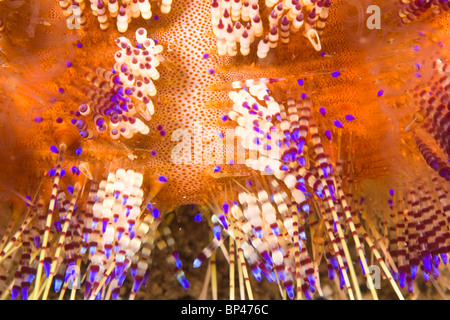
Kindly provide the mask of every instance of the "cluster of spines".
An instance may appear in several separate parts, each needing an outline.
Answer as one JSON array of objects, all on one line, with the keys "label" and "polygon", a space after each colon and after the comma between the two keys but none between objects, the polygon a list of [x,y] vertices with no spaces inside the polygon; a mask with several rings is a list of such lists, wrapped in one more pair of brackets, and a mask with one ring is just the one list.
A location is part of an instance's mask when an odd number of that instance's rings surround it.
[{"label": "cluster of spines", "polygon": [[422,15],[428,11],[430,11],[436,14],[440,14],[449,10],[450,8],[450,4],[445,0],[401,0],[403,7],[399,9],[398,14],[401,19],[402,23],[407,24],[418,19]]},{"label": "cluster of spines", "polygon": [[[303,225],[306,215],[291,196],[287,194],[278,183],[276,179],[268,178],[270,185],[263,187],[264,182],[255,183],[255,188],[244,189],[234,196],[238,201],[232,201],[233,195],[224,202],[224,206],[232,202],[228,210],[213,209],[213,219],[224,229],[214,232],[215,239],[202,251],[194,262],[194,267],[199,267],[221,244],[228,235],[242,253],[242,257],[238,257],[238,261],[242,264],[244,258],[256,280],[261,281],[263,275],[270,282],[278,282],[286,291],[288,297],[292,299],[295,295],[299,298],[311,299],[316,291],[321,292],[319,279],[318,262],[310,256],[306,248],[306,233]],[[341,187],[338,187],[340,199],[330,207],[326,207],[325,202],[320,203],[320,219],[329,237],[323,247],[327,250],[325,255],[329,271],[330,281],[338,274],[341,289],[346,289],[350,298],[354,298],[353,291],[358,282],[351,285],[348,274],[348,255],[345,248],[347,236],[336,230],[338,224],[343,231],[342,209],[346,211],[346,221],[353,224],[351,230],[355,238],[365,239],[382,263],[383,259],[370,238],[364,230],[346,202]],[[364,259],[360,262],[365,275],[367,268],[364,250],[359,241],[356,248]],[[382,265],[390,280],[396,286],[388,267]],[[224,215],[226,221],[221,223],[220,215]],[[247,288],[249,297],[252,296],[251,289]],[[357,299],[362,297],[357,293]],[[397,292],[401,298],[401,292]]]},{"label": "cluster of spines", "polygon": [[[149,133],[149,128],[143,121],[149,121],[154,113],[154,105],[150,98],[156,95],[156,88],[153,81],[160,79],[157,69],[160,63],[158,55],[162,50],[162,46],[157,44],[151,39],[147,38],[147,33],[144,28],[140,28],[136,31],[137,47],[133,47],[130,41],[126,37],[121,37],[115,41],[120,50],[115,53],[116,62],[113,69],[109,71],[99,67],[95,69],[94,73],[86,73],[86,79],[90,82],[91,86],[86,94],[91,101],[79,107],[79,114],[91,117],[96,130],[92,129],[84,119],[75,120],[71,121],[79,131],[82,138],[91,139],[108,130],[109,136],[113,139],[125,138],[130,139],[137,133],[145,135]],[[137,114],[142,115],[142,120],[134,116]]]},{"label": "cluster of spines", "polygon": [[[116,21],[115,23],[119,32],[124,33],[128,30],[129,23],[134,19],[141,17],[146,20],[149,20],[152,16],[152,11],[151,0],[90,0],[90,8],[94,16],[96,16],[101,29],[104,30],[108,29],[111,23],[114,23],[114,18]],[[86,5],[84,0],[60,0],[59,3],[67,20],[69,28],[73,28],[77,26],[81,27],[86,24]],[[171,10],[172,0],[162,0],[160,3],[160,12],[167,15]]]},{"label": "cluster of spines", "polygon": [[[236,133],[243,139],[242,143],[244,147],[257,153],[256,158],[247,158],[246,165],[264,174],[249,181],[246,187],[238,184],[239,191],[219,196],[224,202],[222,211],[218,206],[212,209],[215,216],[215,239],[196,260],[193,266],[197,267],[217,248],[224,237],[224,232],[234,240],[233,248],[240,248],[255,278],[260,282],[262,274],[271,282],[275,281],[286,290],[288,297],[293,298],[297,289],[297,297],[304,296],[309,299],[316,290],[321,291],[317,278],[316,255],[310,257],[302,241],[306,241],[304,229],[299,221],[310,220],[311,234],[326,234],[319,243],[324,247],[330,281],[338,275],[341,288],[346,290],[350,298],[362,298],[347,242],[349,237],[353,239],[363,275],[368,279],[369,290],[375,300],[379,297],[370,279],[364,243],[368,245],[398,297],[403,300],[401,289],[407,285],[408,292],[413,293],[413,283],[419,269],[427,283],[431,277],[438,279],[440,267],[448,262],[449,241],[448,194],[442,186],[443,180],[435,176],[432,181],[433,187],[424,182],[414,191],[410,190],[405,199],[394,200],[392,189],[388,203],[391,210],[390,219],[386,220],[383,214],[379,218],[366,215],[364,227],[359,216],[364,209],[362,196],[359,200],[353,193],[357,186],[353,180],[347,181],[348,191],[344,193],[345,175],[353,175],[351,167],[346,168],[339,149],[335,172],[322,144],[319,129],[312,117],[312,99],[303,93],[295,100],[288,96],[286,106],[274,100],[270,95],[265,83],[252,80],[248,88],[229,93],[234,105],[228,116],[237,122]],[[419,137],[415,136],[419,149],[432,167],[437,165],[432,162],[435,156]],[[441,126],[446,126],[445,115],[441,109],[433,113],[431,119]],[[437,93],[441,100],[445,100],[445,94]],[[382,220],[381,227],[376,224],[378,218]],[[446,66],[441,66],[438,70],[445,72]],[[434,100],[428,97],[427,102],[432,104]],[[234,89],[241,89],[240,83]],[[430,188],[435,189],[434,197]],[[434,87],[431,94],[438,90]],[[439,174],[444,178],[448,175]]]},{"label": "cluster of spines", "polygon": [[[318,195],[323,196],[323,184],[318,178],[317,172],[306,170],[304,150],[310,122],[309,116],[311,107],[311,99],[304,93],[296,103],[292,98],[288,98],[288,108],[276,102],[268,93],[267,87],[260,85],[254,85],[247,90],[235,91],[230,92],[230,98],[234,101],[233,108],[229,114],[230,119],[237,121],[236,134],[242,138],[242,144],[246,149],[258,151],[258,158],[246,158],[246,164],[253,169],[272,174],[284,182],[290,189],[307,190],[302,187],[307,183]],[[313,141],[320,163],[320,167],[326,179],[331,171],[325,156],[318,135],[314,134]],[[298,203],[302,203],[303,195],[295,190],[294,196],[298,196]],[[312,125],[315,131],[316,126]]]},{"label": "cluster of spines", "polygon": [[398,270],[392,270],[394,277],[399,283],[401,288],[407,286],[409,293],[413,292],[413,281],[421,270],[425,282],[429,281],[430,277],[437,279],[440,273],[439,269],[440,265],[448,263],[448,258],[450,235],[448,227],[450,206],[448,202],[448,195],[442,187],[438,178],[433,178],[429,185],[421,185],[415,190],[409,190],[407,194],[397,197],[392,212],[393,222],[389,230],[390,253]]},{"label": "cluster of spines", "polygon": [[[436,196],[432,196],[426,187],[420,186],[417,191],[410,191],[404,201],[392,201],[392,209],[391,221],[386,223],[389,232],[381,236],[387,229],[377,227],[370,218],[365,222],[367,231],[361,223],[358,212],[364,210],[357,198],[350,191],[345,195],[340,181],[341,177],[336,176],[336,199],[330,202],[330,198],[324,201],[310,201],[310,205],[317,204],[319,216],[328,235],[323,244],[330,280],[339,274],[340,289],[346,289],[352,298],[354,288],[357,298],[362,298],[356,287],[357,281],[352,288],[348,275],[349,269],[349,257],[346,247],[347,236],[344,231],[346,226],[350,227],[347,232],[351,232],[360,261],[362,273],[366,276],[369,271],[363,242],[367,243],[399,298],[404,298],[399,288],[407,287],[409,294],[414,291],[413,283],[420,269],[426,282],[431,278],[438,279],[441,266],[448,263],[449,240],[448,196],[436,177],[432,182],[435,186]],[[297,294],[299,298],[302,291],[306,298],[311,298],[311,294],[320,289],[320,285],[315,277],[317,266],[304,248],[304,243],[297,243],[298,239],[306,241],[304,227],[297,222],[304,219],[305,213],[300,214],[300,206],[280,188],[276,179],[267,178],[271,187],[256,183],[235,195],[239,201],[233,201],[230,210],[213,210],[217,216],[224,215],[227,223],[220,223],[223,228],[222,232],[216,231],[215,239],[194,262],[196,268],[224,241],[224,232],[231,237],[242,250],[246,260],[255,278],[260,281],[263,274],[270,282],[277,281],[285,288],[289,297],[294,298],[293,279],[297,284]],[[377,293],[369,286],[376,299]],[[228,209],[229,198],[224,204]],[[399,210],[397,216],[393,210]]]},{"label": "cluster of spines", "polygon": [[450,166],[446,163],[427,146],[427,144],[416,135],[414,135],[414,139],[417,147],[420,152],[428,165],[440,175],[440,176],[450,182]]},{"label": "cluster of spines", "polygon": [[[276,1],[266,0],[265,5],[268,17],[261,16],[260,7],[257,0],[213,0],[211,7],[212,24],[214,33],[217,39],[218,52],[221,56],[225,55],[234,56],[238,55],[238,42],[239,44],[239,51],[244,57],[250,53],[252,44],[260,37],[257,49],[257,56],[262,59],[266,57],[270,49],[276,48],[279,43],[288,44],[292,35],[298,33],[303,26],[303,34],[311,43],[316,51],[321,51],[320,36],[323,32],[332,0],[319,0],[315,1],[305,0],[292,0]],[[264,17],[268,21],[268,25],[263,24]]]},{"label": "cluster of spines", "polygon": [[[448,75],[449,69],[448,64],[438,59],[433,62],[433,70],[430,82],[430,87],[424,87],[420,84],[413,88],[410,94],[414,102],[419,109],[418,112],[419,117],[422,121],[421,128],[433,138],[435,142],[433,145],[437,146],[441,153],[450,158],[450,99],[449,95],[450,87],[450,78]],[[450,180],[450,166],[430,146],[425,140],[420,137],[418,133],[413,136],[417,147],[427,163],[433,170],[437,171],[439,175],[447,180]]]},{"label": "cluster of spines", "polygon": [[[99,290],[100,283],[108,270],[105,286],[111,284],[111,292],[115,289],[121,287],[132,262],[137,263],[134,258],[141,245],[141,240],[149,230],[149,225],[145,223],[137,228],[136,223],[141,213],[140,206],[143,200],[143,192],[140,187],[143,181],[143,174],[130,170],[119,169],[114,173],[109,173],[107,179],[100,182],[92,209],[92,221],[90,225],[87,218],[83,227],[83,243],[80,253],[84,254],[87,250],[87,243],[90,243],[89,252],[91,259],[84,295],[86,300],[90,297],[101,298],[106,294],[106,290]],[[147,266],[140,268],[136,271],[142,278],[145,274]],[[132,286],[139,288],[141,282]],[[144,279],[138,278],[136,283]],[[137,292],[132,289],[133,294]]]},{"label": "cluster of spines", "polygon": [[[11,236],[12,226],[2,242],[0,256],[0,264],[13,270],[17,267],[17,271],[13,272],[14,277],[2,274],[0,278],[1,300],[9,296],[13,299],[45,299],[49,297],[51,286],[59,296],[59,300],[63,298],[67,289],[71,290],[70,298],[74,299],[84,274],[84,299],[118,299],[125,278],[130,275],[133,281],[129,299],[133,299],[141,286],[145,286],[148,279],[151,260],[150,256],[155,244],[162,250],[168,249],[168,261],[173,267],[175,276],[186,290],[190,286],[181,268],[181,262],[170,230],[166,225],[162,229],[163,239],[157,229],[161,221],[159,217],[141,214],[150,206],[156,208],[149,197],[144,203],[144,194],[141,188],[143,177],[142,173],[121,168],[108,174],[98,185],[96,179],[91,175],[90,189],[86,198],[82,195],[88,180],[81,170],[71,170],[74,186],[67,186],[67,192],[62,189],[61,178],[67,179],[63,167],[63,159],[66,149],[65,144],[61,144],[57,149],[58,157],[56,169],[50,176],[53,180],[50,196],[38,191],[35,197],[40,194],[39,199],[30,199],[27,212],[18,230]],[[85,272],[82,266],[81,261],[89,263]]]},{"label": "cluster of spines", "polygon": [[[230,93],[230,98],[234,101],[233,109],[228,115],[238,123],[236,133],[244,139],[243,145],[250,150],[257,151],[259,156],[255,159],[247,159],[247,165],[263,173],[265,178],[249,181],[246,187],[238,186],[239,192],[225,196],[223,208],[228,209],[213,208],[217,223],[224,229],[213,232],[215,239],[196,260],[193,266],[198,267],[223,240],[223,231],[236,242],[237,249],[241,248],[253,274],[258,281],[263,274],[270,282],[278,282],[286,291],[288,298],[294,298],[296,289],[298,298],[303,296],[309,300],[317,290],[321,291],[318,274],[318,262],[312,259],[305,248],[306,244],[305,229],[300,222],[315,216],[320,222],[320,226],[328,236],[325,242],[328,249],[326,256],[330,279],[338,275],[341,288],[346,289],[350,298],[361,298],[361,293],[347,244],[345,223],[349,225],[361,264],[362,273],[368,278],[368,267],[362,242],[372,243],[372,251],[379,255],[378,251],[362,226],[346,198],[339,175],[333,172],[331,164],[324,150],[318,128],[310,118],[313,108],[311,98],[302,93],[296,101],[288,96],[286,107],[271,97],[265,84],[254,83],[249,88]],[[384,270],[399,297],[403,298],[388,268],[380,257]],[[306,145],[310,145],[315,155],[314,166],[311,160]],[[375,289],[369,285],[373,297],[378,298]],[[270,149],[272,145],[277,152],[269,153]],[[270,144],[264,142],[274,139]]]}]

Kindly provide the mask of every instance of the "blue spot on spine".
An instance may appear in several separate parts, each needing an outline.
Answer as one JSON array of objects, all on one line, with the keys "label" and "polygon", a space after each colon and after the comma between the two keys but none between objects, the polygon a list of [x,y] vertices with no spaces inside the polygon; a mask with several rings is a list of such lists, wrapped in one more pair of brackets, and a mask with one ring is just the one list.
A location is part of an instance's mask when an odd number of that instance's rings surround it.
[{"label": "blue spot on spine", "polygon": [[195,268],[199,268],[200,267],[202,263],[200,259],[196,258],[193,263],[193,267]]}]

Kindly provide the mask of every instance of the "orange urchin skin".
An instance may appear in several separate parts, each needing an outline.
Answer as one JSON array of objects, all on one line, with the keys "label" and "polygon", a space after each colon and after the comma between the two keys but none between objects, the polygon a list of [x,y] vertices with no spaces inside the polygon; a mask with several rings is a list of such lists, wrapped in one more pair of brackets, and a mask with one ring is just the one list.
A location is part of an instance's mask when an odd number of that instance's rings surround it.
[{"label": "orange urchin skin", "polygon": [[[335,13],[337,9],[331,10],[326,32],[322,40],[324,51],[330,53],[322,58],[300,34],[294,43],[277,48],[268,58],[269,62],[257,62],[254,56],[248,58],[222,59],[216,53],[216,43],[211,27],[209,1],[176,1],[170,14],[159,21],[151,21],[147,28],[151,37],[157,39],[165,48],[163,56],[169,61],[161,67],[161,78],[156,84],[158,91],[155,115],[149,124],[151,132],[148,136],[137,136],[130,140],[122,140],[118,143],[112,143],[109,138],[100,138],[90,141],[79,141],[84,150],[83,158],[92,163],[107,163],[115,158],[125,158],[131,153],[137,157],[130,165],[143,169],[147,179],[165,175],[168,181],[159,197],[171,206],[186,203],[202,203],[218,182],[212,176],[214,164],[208,163],[206,151],[202,163],[175,165],[171,159],[172,151],[179,141],[171,141],[172,133],[178,129],[186,129],[191,135],[199,127],[207,138],[202,142],[206,147],[208,138],[215,144],[222,142],[216,137],[226,126],[219,120],[229,107],[226,92],[214,90],[215,86],[234,80],[242,80],[260,77],[289,78],[285,82],[273,87],[274,92],[289,90],[296,95],[298,88],[296,78],[303,75],[308,88],[312,88],[316,109],[321,105],[328,110],[328,119],[316,119],[323,130],[332,128],[331,119],[341,119],[346,113],[352,113],[359,119],[359,123],[349,125],[346,130],[357,138],[353,139],[356,148],[362,144],[360,158],[365,163],[367,158],[377,154],[377,139],[382,133],[383,117],[373,101],[369,104],[360,89],[373,93],[375,89],[370,90],[370,82],[365,75],[364,60],[346,44],[347,33],[341,26]],[[65,96],[43,115],[50,120],[39,128],[47,140],[29,142],[35,146],[35,161],[48,160],[38,166],[42,173],[57,156],[46,153],[52,141],[50,132],[59,126],[52,121],[57,116],[77,108],[84,100],[83,94],[75,88],[83,84],[82,76],[89,66],[111,67],[113,54],[117,50],[112,40],[121,35],[111,27],[107,32],[98,31],[95,20],[91,19],[81,35],[82,49],[78,49],[71,68],[55,81],[52,88],[65,87]],[[244,175],[249,172],[243,165],[235,166],[222,165],[223,172],[236,171]],[[344,70],[339,80],[330,79],[329,73],[335,70]],[[137,25],[132,24],[125,36],[133,40]],[[167,134],[162,138],[156,129],[157,125],[162,125]],[[150,156],[150,150],[157,150],[157,157]],[[212,69],[216,71],[213,76],[207,72]],[[206,60],[202,55],[206,53],[210,55]],[[71,119],[65,118],[66,123]]]},{"label": "orange urchin skin", "polygon": [[[148,22],[138,20],[131,23],[125,36],[134,41],[134,31],[143,25],[148,31],[150,36],[164,46],[163,56],[167,61],[160,66],[161,78],[155,83],[158,93],[155,102],[155,114],[149,124],[150,134],[116,142],[107,137],[101,137],[88,141],[79,140],[74,144],[84,149],[82,158],[73,156],[73,149],[68,150],[67,167],[78,164],[81,160],[89,162],[94,171],[101,175],[108,166],[127,166],[143,170],[146,189],[151,189],[151,181],[160,176],[166,176],[168,181],[158,196],[168,207],[190,203],[202,204],[221,181],[212,175],[214,164],[207,161],[211,151],[205,151],[202,163],[174,165],[171,155],[179,140],[172,141],[171,136],[177,129],[186,129],[191,135],[200,128],[212,145],[220,146],[221,140],[217,138],[218,133],[232,129],[233,125],[219,120],[229,107],[226,91],[215,90],[221,85],[231,81],[261,77],[286,78],[286,80],[270,87],[273,93],[284,100],[288,91],[297,96],[299,90],[312,93],[316,121],[322,133],[327,129],[331,130],[334,138],[342,134],[342,147],[354,153],[355,169],[363,178],[383,176],[388,165],[380,154],[380,141],[386,130],[385,118],[378,108],[374,80],[368,74],[364,49],[355,49],[348,41],[349,34],[340,21],[339,10],[345,10],[344,1],[334,1],[322,40],[324,57],[320,56],[300,34],[287,46],[281,45],[268,56],[267,61],[258,61],[254,54],[246,58],[222,58],[217,55],[215,39],[211,29],[209,1],[193,0],[189,1],[174,1],[170,14]],[[14,166],[23,181],[29,181],[29,177],[37,177],[54,165],[57,156],[49,153],[49,146],[54,143],[53,131],[61,127],[76,133],[69,123],[68,111],[77,109],[80,103],[87,102],[82,89],[88,85],[83,79],[84,73],[95,65],[110,69],[114,63],[113,56],[117,48],[113,40],[121,35],[112,26],[105,32],[99,30],[96,19],[88,14],[88,23],[85,29],[78,31],[83,48],[77,50],[72,61],[73,65],[52,82],[43,85],[56,92],[59,87],[65,87],[65,95],[56,96],[59,100],[41,113],[46,121],[33,127],[24,140],[18,139],[17,144],[33,150],[30,156]],[[333,128],[332,120],[342,120],[346,114],[353,114],[357,120],[346,124],[344,129]],[[243,175],[251,173],[242,165],[222,165],[222,172],[237,172]],[[332,144],[327,143],[331,157],[335,159],[337,143],[334,139]],[[317,111],[319,107],[325,107],[328,113],[326,117],[321,117]],[[340,78],[333,79],[329,74],[337,69],[341,72]],[[300,89],[296,81],[301,76],[305,81],[305,87]],[[161,137],[156,127],[161,124],[167,135]],[[58,117],[64,117],[64,122],[57,125],[54,120]],[[156,150],[157,156],[150,156],[151,150]],[[207,72],[212,69],[216,71],[213,76]],[[210,55],[206,60],[202,55],[206,53]],[[133,161],[128,160],[131,155],[136,157]]]}]

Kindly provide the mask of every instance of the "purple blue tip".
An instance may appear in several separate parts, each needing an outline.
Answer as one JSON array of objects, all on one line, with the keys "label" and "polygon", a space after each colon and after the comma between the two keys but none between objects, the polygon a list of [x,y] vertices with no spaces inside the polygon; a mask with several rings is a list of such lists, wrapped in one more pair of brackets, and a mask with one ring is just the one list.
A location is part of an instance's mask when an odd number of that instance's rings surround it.
[{"label": "purple blue tip", "polygon": [[190,289],[190,285],[189,281],[188,281],[183,273],[182,273],[178,275],[177,274],[177,279],[183,288],[186,290]]},{"label": "purple blue tip", "polygon": [[342,122],[338,120],[334,120],[333,122],[334,126],[338,128],[342,128],[344,127]]},{"label": "purple blue tip", "polygon": [[200,259],[196,258],[193,263],[193,267],[195,268],[199,268],[200,267],[202,263]]}]

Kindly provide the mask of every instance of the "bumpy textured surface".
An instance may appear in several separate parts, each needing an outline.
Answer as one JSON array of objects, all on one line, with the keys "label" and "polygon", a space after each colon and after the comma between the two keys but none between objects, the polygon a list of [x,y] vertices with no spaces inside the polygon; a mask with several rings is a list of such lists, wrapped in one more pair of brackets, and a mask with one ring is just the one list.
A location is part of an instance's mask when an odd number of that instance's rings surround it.
[{"label": "bumpy textured surface", "polygon": [[[280,87],[296,90],[296,79],[302,77],[316,96],[315,111],[324,106],[328,112],[327,118],[320,118],[321,128],[333,130],[332,119],[343,120],[343,115],[351,113],[359,120],[346,124],[345,132],[354,136],[353,142],[360,153],[357,158],[359,166],[363,165],[368,176],[378,174],[370,169],[370,165],[380,162],[378,141],[384,136],[384,118],[378,109],[376,101],[376,88],[367,76],[366,62],[362,51],[349,46],[348,40],[349,34],[339,19],[338,12],[352,7],[338,2],[333,5],[327,25],[327,30],[322,39],[325,56],[315,52],[304,38],[299,34],[296,41],[286,46],[278,46],[265,61],[258,61],[255,56],[246,58],[220,58],[215,51],[215,39],[210,27],[210,4],[204,1],[175,2],[169,15],[140,24],[148,29],[149,35],[157,40],[166,47],[163,55],[168,61],[162,65],[162,76],[156,84],[159,89],[156,106],[157,112],[150,124],[151,135],[112,145],[107,139],[83,142],[85,159],[92,157],[100,160],[106,152],[126,157],[128,150],[138,157],[134,162],[139,167],[145,167],[149,175],[166,175],[169,181],[165,188],[167,196],[173,204],[198,203],[208,194],[208,186],[215,182],[211,177],[213,165],[208,163],[209,152],[205,152],[203,164],[185,165],[173,165],[171,159],[172,150],[179,141],[171,141],[173,130],[184,129],[192,135],[197,130],[203,131],[204,145],[210,144],[212,150],[221,147],[222,140],[218,136],[225,126],[220,119],[229,107],[225,92],[214,90],[216,86],[238,79],[248,79],[261,77],[288,78]],[[30,136],[40,135],[40,139],[22,139],[38,156],[26,160],[40,167],[39,173],[48,165],[38,165],[42,158],[48,158],[47,148],[53,141],[45,133],[60,127],[69,127],[70,118],[64,115],[71,110],[76,110],[79,104],[86,100],[78,89],[88,86],[82,79],[87,68],[97,66],[109,69],[113,62],[111,58],[116,50],[112,42],[119,34],[111,28],[106,32],[100,31],[94,18],[88,15],[87,27],[78,33],[83,47],[71,49],[76,53],[74,59],[53,54],[57,61],[42,61],[42,69],[46,69],[50,63],[56,63],[61,69],[68,60],[74,65],[64,72],[52,83],[45,87],[56,93],[59,87],[64,88],[65,94],[45,97],[55,103],[45,108],[41,107],[44,113],[34,112],[33,116],[41,116],[46,120],[39,124],[32,124],[33,131]],[[232,168],[225,165],[224,171],[242,171],[246,169],[236,166]],[[162,125],[167,134],[162,138],[156,129],[158,125]],[[339,69],[342,75],[335,79],[329,75]],[[65,117],[62,124],[55,124],[56,117]],[[42,33],[49,33],[48,28],[38,25]],[[149,156],[152,149],[157,151],[157,157]],[[131,28],[127,34],[132,34],[135,29]],[[215,71],[214,75],[208,74],[211,69]],[[209,58],[204,58],[205,53],[209,54]]]}]

